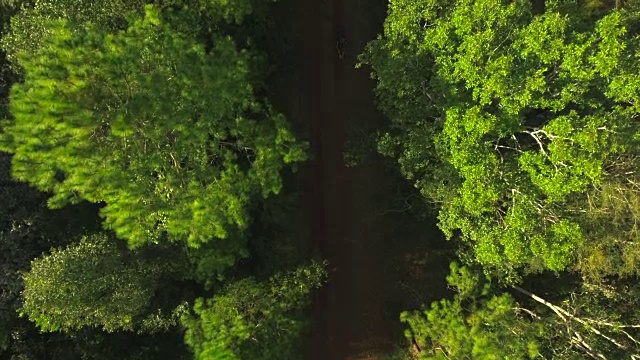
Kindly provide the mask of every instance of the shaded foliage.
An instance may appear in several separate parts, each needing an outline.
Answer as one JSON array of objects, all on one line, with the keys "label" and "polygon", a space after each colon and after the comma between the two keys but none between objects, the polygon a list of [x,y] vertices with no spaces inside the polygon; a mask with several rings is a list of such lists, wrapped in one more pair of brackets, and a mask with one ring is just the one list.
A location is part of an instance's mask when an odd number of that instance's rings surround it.
[{"label": "shaded foliage", "polygon": [[15,15],[11,21],[10,31],[0,39],[1,48],[6,52],[13,69],[17,72],[21,70],[18,58],[20,53],[30,56],[34,56],[44,40],[53,33],[48,25],[52,20],[65,19],[71,25],[72,31],[80,31],[85,23],[91,22],[95,26],[106,29],[113,30],[125,29],[127,24],[125,16],[134,11],[141,13],[145,0],[120,0],[112,1],[102,0],[98,1],[92,0],[66,1],[62,0],[37,0],[30,6],[22,5],[22,10]]},{"label": "shaded foliage", "polygon": [[32,261],[30,270],[23,275],[25,284],[23,310],[42,331],[72,331],[87,327],[97,327],[109,332],[120,330],[151,332],[162,330],[175,324],[180,310],[179,306],[175,315],[168,314],[152,307],[152,301],[162,284],[173,278],[185,277],[187,260],[174,250],[162,252],[157,249],[144,249],[133,252],[106,234],[96,234],[82,238],[79,242],[62,249],[54,248],[50,254]]},{"label": "shaded foliage", "polygon": [[208,299],[200,298],[196,300],[193,314],[183,316],[182,322],[186,329],[185,342],[193,349],[196,359],[296,359],[299,355],[300,337],[305,325],[300,316],[302,311],[308,303],[312,290],[317,288],[324,282],[326,275],[326,263],[313,262],[309,265],[300,267],[292,271],[275,275],[264,281],[257,281],[251,278],[243,279],[228,285],[219,293]]},{"label": "shaded foliage", "polygon": [[15,348],[20,343],[28,340],[30,344],[24,348],[37,348],[44,345],[38,341],[53,341],[52,337],[47,340],[39,335],[25,319],[19,319],[17,311],[22,305],[23,282],[19,272],[28,270],[31,260],[54,246],[63,246],[80,233],[95,230],[98,226],[97,208],[86,203],[54,211],[48,209],[46,205],[47,196],[26,185],[12,180],[10,174],[11,155],[0,152],[0,215],[0,349]]},{"label": "shaded foliage", "polygon": [[409,326],[406,335],[415,341],[420,349],[420,359],[532,359],[540,356],[540,338],[543,330],[541,326],[533,324],[521,315],[515,300],[508,294],[491,295],[489,286],[481,286],[480,277],[464,267],[460,268],[453,263],[448,281],[458,292],[452,300],[442,300],[432,303],[430,307],[419,311],[401,313],[401,320]]},{"label": "shaded foliage", "polygon": [[583,284],[565,293],[559,292],[555,295],[560,301],[550,301],[517,286],[513,286],[512,294],[494,285],[479,272],[453,263],[447,281],[457,291],[453,298],[433,302],[429,308],[402,313],[401,320],[407,324],[406,336],[420,348],[420,359],[527,359],[542,358],[575,359],[583,358],[612,359],[632,358],[638,355],[640,350],[637,306],[637,288],[627,284],[605,285]]}]

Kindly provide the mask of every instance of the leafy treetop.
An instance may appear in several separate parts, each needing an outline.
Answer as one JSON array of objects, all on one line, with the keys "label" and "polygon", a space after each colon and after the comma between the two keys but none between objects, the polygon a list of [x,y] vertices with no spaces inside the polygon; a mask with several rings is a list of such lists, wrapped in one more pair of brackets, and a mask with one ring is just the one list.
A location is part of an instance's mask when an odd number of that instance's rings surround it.
[{"label": "leafy treetop", "polygon": [[450,239],[457,234],[473,245],[475,259],[489,268],[512,275],[516,268],[562,270],[574,263],[577,250],[590,246],[591,237],[580,217],[590,205],[586,193],[626,173],[640,139],[636,119],[640,110],[640,66],[635,59],[638,53],[637,20],[639,12],[633,7],[595,13],[570,1],[546,1],[543,13],[535,13],[530,1],[459,0],[454,2],[395,0],[391,4],[384,35],[370,44],[362,58],[363,62],[373,65],[381,107],[393,121],[390,131],[380,138],[379,151],[397,158],[403,172],[430,199],[440,204],[440,227]]},{"label": "leafy treetop", "polygon": [[232,40],[221,35],[210,52],[161,21],[157,8],[147,6],[145,17],[134,21],[127,30],[113,33],[88,25],[84,31],[71,31],[65,20],[57,20],[48,25],[51,33],[33,56],[22,55],[19,62],[25,70],[25,82],[14,86],[11,93],[11,111],[16,119],[4,122],[0,148],[14,153],[13,172],[17,179],[29,182],[41,190],[54,193],[48,204],[54,208],[84,199],[105,205],[102,211],[106,226],[135,246],[158,239],[164,232],[172,239],[183,239],[195,247],[214,238],[224,239],[232,229],[247,227],[247,208],[253,198],[279,192],[281,185],[280,171],[284,166],[305,159],[304,145],[295,140],[283,117],[255,98],[248,82],[247,53],[237,51]]},{"label": "leafy treetop", "polygon": [[321,286],[326,278],[326,263],[315,262],[288,272],[277,274],[265,281],[259,282],[251,278],[244,279],[226,286],[222,291],[210,299],[197,298],[194,307],[194,315],[189,314],[182,316],[182,324],[186,328],[185,341],[195,353],[195,359],[202,360],[263,359],[295,359],[299,349],[299,338],[305,325],[301,320],[302,311],[309,302],[311,291]]},{"label": "leafy treetop", "polygon": [[171,257],[154,250],[143,252],[129,250],[115,239],[104,233],[99,233],[83,237],[79,242],[64,248],[54,248],[51,253],[32,261],[30,270],[23,275],[25,285],[23,311],[32,320],[41,331],[48,332],[56,331],[73,332],[86,327],[100,328],[109,332],[121,330],[129,331],[154,332],[176,324],[177,314],[166,314],[152,306],[153,299],[161,282],[176,276],[182,276],[185,270],[186,260],[173,252]]}]

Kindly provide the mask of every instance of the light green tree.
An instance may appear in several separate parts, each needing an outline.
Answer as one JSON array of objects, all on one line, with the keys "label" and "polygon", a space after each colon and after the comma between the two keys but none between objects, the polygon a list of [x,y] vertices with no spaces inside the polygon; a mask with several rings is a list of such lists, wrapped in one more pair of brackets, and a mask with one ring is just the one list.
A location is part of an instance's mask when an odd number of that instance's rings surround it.
[{"label": "light green tree", "polygon": [[[380,151],[397,159],[402,171],[428,199],[440,205],[439,226],[449,238],[459,237],[472,245],[473,255],[480,263],[507,276],[522,268],[532,271],[547,269],[558,271],[574,265],[578,253],[594,247],[598,240],[589,229],[584,213],[590,208],[588,192],[614,184],[635,194],[638,189],[627,169],[634,161],[639,138],[637,121],[640,87],[639,66],[634,57],[638,50],[637,7],[631,6],[596,13],[572,1],[546,1],[544,11],[534,9],[530,1],[461,0],[452,2],[395,0],[391,4],[383,36],[370,44],[361,59],[364,63],[372,65],[381,107],[392,120],[392,126],[379,141]],[[628,220],[618,234],[627,242],[630,229]]]},{"label": "light green tree", "polygon": [[13,69],[18,72],[21,70],[18,58],[19,53],[35,54],[46,37],[53,33],[48,24],[53,20],[66,20],[72,32],[80,32],[88,22],[96,27],[106,30],[114,31],[127,29],[127,17],[144,15],[144,6],[151,3],[160,10],[162,19],[171,22],[174,30],[197,37],[208,42],[214,33],[230,24],[239,25],[253,13],[264,11],[265,6],[275,1],[268,0],[128,0],[2,0],[0,5],[4,10],[0,15],[0,19],[5,20],[12,17],[10,26],[6,28],[6,35],[0,38],[0,46],[7,54]]},{"label": "light green tree", "polygon": [[[145,18],[134,21],[125,32],[110,33],[90,25],[83,31],[72,31],[63,19],[48,24],[51,34],[34,56],[22,55],[19,62],[25,70],[25,81],[11,89],[11,111],[15,119],[3,123],[4,132],[0,140],[2,149],[13,153],[13,174],[17,179],[29,182],[41,190],[53,193],[48,205],[54,208],[83,199],[103,204],[104,225],[135,246],[158,239],[165,233],[171,239],[185,240],[194,247],[215,238],[225,239],[230,231],[246,228],[249,221],[247,213],[251,201],[280,191],[281,185],[280,172],[285,166],[305,159],[305,145],[297,142],[283,117],[254,96],[248,81],[247,53],[236,49],[231,39],[220,35],[210,52],[161,21],[159,11],[153,7],[147,7]],[[243,252],[240,243],[232,252]]]},{"label": "light green tree", "polygon": [[37,0],[33,1],[15,1],[13,6],[20,9],[13,17],[5,35],[0,40],[0,45],[6,53],[14,71],[20,71],[18,53],[26,53],[33,57],[47,36],[52,34],[51,30],[48,25],[52,20],[64,19],[68,21],[73,32],[83,28],[85,23],[89,22],[101,28],[111,30],[121,30],[127,27],[126,16],[131,12],[143,13],[143,5],[147,2],[143,0],[78,0],[74,1],[54,0]]}]

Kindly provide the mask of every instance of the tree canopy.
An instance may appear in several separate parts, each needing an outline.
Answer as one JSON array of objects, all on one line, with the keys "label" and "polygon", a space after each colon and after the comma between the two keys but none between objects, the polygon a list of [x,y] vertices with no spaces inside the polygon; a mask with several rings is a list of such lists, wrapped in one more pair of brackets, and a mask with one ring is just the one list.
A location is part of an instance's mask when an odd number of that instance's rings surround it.
[{"label": "tree canopy", "polygon": [[608,286],[600,287],[584,285],[572,292],[561,295],[562,302],[554,303],[517,286],[513,287],[511,293],[501,289],[479,273],[478,269],[472,269],[452,263],[451,272],[447,280],[455,292],[452,300],[446,299],[432,302],[430,306],[417,311],[408,311],[401,314],[401,320],[408,325],[406,336],[414,341],[420,349],[420,359],[531,359],[542,358],[575,359],[587,357],[597,359],[620,359],[638,356],[640,345],[637,341],[638,332],[635,289]]},{"label": "tree canopy", "polygon": [[[442,299],[418,311],[404,312],[401,319],[408,325],[408,335],[420,346],[422,358],[627,358],[639,356],[635,275],[639,274],[640,239],[638,235],[639,193],[637,167],[640,130],[637,121],[640,101],[639,55],[639,2],[571,1],[512,1],[460,0],[451,2],[392,0],[383,34],[369,44],[360,61],[372,66],[379,106],[391,121],[378,140],[378,151],[397,160],[402,173],[439,210],[439,227],[449,239],[463,240],[457,254],[474,272],[454,266],[448,280],[457,292],[452,299]],[[524,288],[529,286],[537,286],[544,296]]]},{"label": "tree canopy", "polygon": [[[365,78],[351,84],[343,63],[303,59],[333,46],[311,49],[308,40],[324,33],[298,16],[321,5],[293,7],[286,3],[270,8],[271,0],[0,0],[0,359],[265,359],[301,359],[311,294],[327,280],[328,262],[312,260],[319,251],[334,258],[337,281],[321,296],[335,311],[334,291],[353,290],[356,297],[345,299],[326,322],[328,329],[340,323],[333,318],[359,310],[358,323],[339,331],[343,347],[326,331],[330,354],[386,347],[388,310],[406,309],[399,317],[413,351],[396,352],[391,358],[450,359],[640,359],[640,228],[640,61],[640,0],[390,0],[383,33],[366,47],[358,65],[370,65],[379,107],[389,119],[382,129],[375,129],[378,119],[355,119],[367,113],[367,94],[348,105],[324,87],[303,90],[305,83],[330,76],[331,88],[365,89]],[[288,105],[297,127],[311,131],[317,161],[299,177],[287,173],[307,158],[307,147],[273,104]],[[346,27],[358,43],[370,28],[357,22]],[[345,123],[320,121],[343,108]],[[304,111],[317,111],[318,105],[328,106],[305,124]],[[453,258],[446,284],[435,281]],[[336,14],[351,20],[351,10],[336,8]],[[382,278],[354,284],[371,273]],[[375,5],[362,17],[374,19]]]},{"label": "tree canopy", "polygon": [[6,53],[12,68],[16,71],[20,71],[20,66],[18,58],[18,53],[26,53],[32,57],[42,45],[43,40],[52,34],[48,24],[51,20],[65,19],[78,31],[86,22],[90,22],[99,27],[113,30],[126,28],[126,16],[132,12],[140,12],[145,0],[117,0],[113,1],[99,0],[80,0],[74,1],[54,0],[16,1],[12,4],[14,8],[22,8],[12,18],[7,34],[0,39],[0,45]]},{"label": "tree canopy", "polygon": [[[592,198],[606,196],[601,191],[612,187],[622,195],[618,198],[624,214],[616,235],[631,245],[621,250],[630,256],[636,252],[638,242],[632,226],[637,213],[633,200],[637,193],[637,175],[630,170],[636,158],[639,135],[637,123],[640,83],[638,64],[637,12],[633,6],[596,14],[571,1],[546,1],[544,12],[535,12],[530,1],[461,0],[452,2],[392,0],[383,36],[371,43],[362,57],[362,61],[373,66],[380,106],[392,120],[392,126],[379,140],[379,150],[396,158],[405,176],[413,181],[426,197],[440,205],[439,226],[449,238],[458,237],[471,244],[475,259],[488,268],[506,274],[520,268],[562,270],[575,264],[579,252],[605,254],[594,249],[600,241],[583,216],[597,207]],[[602,206],[597,213],[600,221],[616,216]],[[623,266],[610,266],[608,273],[624,273]]]},{"label": "tree canopy", "polygon": [[300,313],[308,303],[312,291],[322,285],[326,277],[326,263],[313,262],[309,265],[300,267],[289,272],[277,274],[264,281],[257,281],[251,278],[242,279],[227,286],[219,293],[208,299],[200,298],[195,301],[194,314],[183,315],[182,322],[186,329],[185,341],[195,353],[195,358],[201,360],[262,359],[294,359],[298,356],[299,340],[305,325],[300,319]]},{"label": "tree canopy", "polygon": [[66,20],[57,20],[48,25],[51,32],[34,56],[21,55],[20,63],[25,70],[25,83],[15,85],[11,93],[11,111],[15,119],[3,123],[2,149],[13,153],[13,176],[54,194],[48,202],[54,208],[82,199],[105,204],[102,213],[106,226],[135,246],[156,241],[165,232],[170,239],[186,240],[194,247],[215,238],[224,239],[232,228],[244,229],[248,225],[247,208],[253,198],[279,192],[281,185],[280,172],[284,166],[305,159],[304,146],[295,140],[283,117],[253,95],[248,79],[247,53],[236,49],[231,39],[220,35],[211,51],[163,24],[156,9],[148,6],[145,18],[135,20],[126,31],[111,33],[90,25],[83,31],[70,31]]},{"label": "tree canopy", "polygon": [[[294,358],[305,323],[302,308],[308,303],[310,292],[325,280],[324,264],[316,263],[290,271],[289,265],[306,260],[306,253],[257,271],[261,259],[249,260],[235,267],[239,257],[254,255],[248,237],[254,230],[251,218],[263,211],[260,201],[282,191],[284,170],[306,159],[306,143],[297,140],[283,115],[272,107],[261,82],[263,59],[253,41],[257,19],[251,18],[257,10],[264,11],[270,0],[219,1],[147,0],[86,1],[40,0],[0,0],[0,205],[0,359],[110,359],[189,358],[188,345],[198,356],[227,355],[254,358]],[[274,234],[264,228],[259,235],[262,246],[275,246]],[[277,269],[283,272],[266,280],[247,279],[247,273],[264,278]],[[218,331],[227,328],[233,337],[223,339]],[[193,314],[180,318],[195,303]]]},{"label": "tree canopy", "polygon": [[534,359],[540,355],[540,341],[543,329],[541,325],[532,323],[522,315],[515,300],[508,294],[489,295],[489,287],[480,288],[482,282],[465,267],[459,268],[456,264],[452,264],[451,273],[447,280],[458,291],[453,300],[442,300],[432,303],[430,307],[417,311],[401,313],[401,320],[409,325],[406,336],[415,340],[421,350],[421,359]]},{"label": "tree canopy", "polygon": [[152,302],[163,281],[169,281],[171,277],[184,276],[184,263],[180,263],[181,257],[173,251],[171,255],[155,252],[145,254],[139,251],[133,252],[106,234],[97,234],[81,238],[79,242],[62,249],[53,249],[51,253],[32,261],[31,269],[23,275],[25,285],[23,311],[43,331],[76,331],[85,327],[97,327],[109,332],[118,330],[133,331],[157,331],[175,325],[178,315],[162,313],[160,309],[153,309]]}]

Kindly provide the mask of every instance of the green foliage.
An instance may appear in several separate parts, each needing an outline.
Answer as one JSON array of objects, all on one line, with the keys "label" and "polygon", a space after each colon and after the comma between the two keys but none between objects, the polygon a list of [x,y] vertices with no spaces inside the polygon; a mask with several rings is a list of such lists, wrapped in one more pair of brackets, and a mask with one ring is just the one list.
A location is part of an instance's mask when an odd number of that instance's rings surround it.
[{"label": "green foliage", "polygon": [[193,279],[204,286],[205,290],[212,288],[225,278],[225,271],[234,265],[239,258],[249,258],[249,252],[245,250],[246,240],[245,235],[236,231],[231,233],[224,241],[206,243],[196,248],[191,247],[187,249],[188,258],[193,269]]},{"label": "green foliage", "polygon": [[9,353],[16,352],[38,353],[37,349],[45,347],[45,343],[57,341],[58,337],[45,335],[38,335],[32,323],[18,317],[17,309],[22,305],[23,282],[19,272],[28,270],[32,260],[53,246],[63,246],[81,233],[95,230],[100,226],[96,207],[85,203],[54,211],[47,209],[47,195],[39,192],[26,184],[17,182],[11,179],[11,155],[0,152],[0,329],[0,359],[4,354],[2,350],[6,348]]},{"label": "green foliage", "polygon": [[535,358],[539,355],[540,339],[543,328],[522,316],[514,299],[509,294],[489,295],[485,289],[479,297],[469,298],[469,286],[477,282],[479,276],[466,268],[459,268],[452,264],[452,271],[448,280],[452,286],[463,286],[457,289],[461,292],[454,296],[454,300],[443,300],[432,303],[430,308],[419,311],[401,313],[401,321],[409,326],[405,336],[414,339],[421,348],[420,359],[524,359]]},{"label": "green foliage", "polygon": [[[8,105],[8,94],[11,87],[17,80],[16,74],[12,70],[6,56],[5,52],[0,49],[0,119],[6,118],[9,114]],[[0,1],[0,42],[5,37],[8,30],[10,19],[18,10],[18,5],[11,2]]]},{"label": "green foliage", "polygon": [[490,281],[477,270],[459,266],[453,262],[447,281],[457,291],[452,300],[446,299],[433,302],[430,307],[417,311],[402,313],[401,320],[408,325],[406,336],[421,348],[420,359],[516,359],[539,358],[578,359],[587,357],[619,359],[630,358],[639,354],[640,346],[636,339],[640,336],[639,318],[637,311],[638,287],[631,281],[583,282],[577,286],[571,285],[565,280],[549,287],[554,293],[551,299],[547,299],[516,286],[511,287],[520,295],[518,299],[496,286],[491,286]]},{"label": "green foliage", "polygon": [[[640,315],[637,310],[639,305],[640,288],[635,284],[635,280],[629,281],[609,281],[598,283],[585,282],[567,296],[561,305],[570,310],[573,316],[583,320],[583,323],[574,322],[564,323],[555,318],[559,324],[556,328],[559,334],[568,326],[580,332],[583,340],[608,358],[615,359],[621,359],[637,357],[640,353],[640,344],[636,342],[640,334]],[[595,332],[591,330],[594,329],[615,341],[618,345]]]},{"label": "green foliage", "polygon": [[241,24],[246,16],[253,12],[255,4],[261,1],[251,0],[236,0],[232,1],[224,0],[200,0],[202,12],[210,16],[214,19],[223,19],[228,22],[231,23]]},{"label": "green foliage", "polygon": [[209,299],[197,298],[194,307],[194,315],[184,315],[181,321],[186,329],[185,341],[195,353],[195,358],[200,360],[245,359],[298,359],[299,338],[304,328],[304,323],[301,319],[302,311],[308,302],[312,290],[318,288],[326,279],[326,263],[313,262],[307,266],[300,267],[290,272],[273,276],[266,281],[259,282],[250,278],[241,280],[228,285],[220,293]]},{"label": "green foliage", "polygon": [[590,246],[581,248],[576,267],[589,279],[593,281],[613,275],[624,277],[640,275],[640,232],[637,224],[640,220],[640,193],[637,184],[637,175],[633,174],[633,168],[637,167],[635,158],[618,158],[617,162],[618,166],[624,165],[625,169],[618,169],[617,171],[630,174],[622,178],[614,179],[603,184],[587,193],[588,199],[586,210],[581,220],[581,225],[584,230]]},{"label": "green foliage", "polygon": [[[224,239],[232,229],[245,229],[248,223],[247,208],[254,198],[279,192],[281,185],[280,171],[284,166],[305,159],[304,146],[296,141],[282,116],[256,100],[247,81],[247,54],[236,50],[232,41],[225,37],[218,37],[211,52],[162,23],[156,8],[148,7],[145,18],[137,20],[125,31],[112,34],[91,26],[81,31],[72,31],[64,20],[49,24],[51,35],[34,56],[20,56],[26,75],[25,82],[14,87],[11,96],[11,110],[16,120],[5,122],[1,148],[15,153],[13,164],[14,176],[54,195],[48,202],[54,208],[82,199],[107,203],[102,212],[106,226],[135,246],[157,240],[165,231],[171,239],[185,239],[194,247],[215,238]],[[243,250],[237,245],[235,253]]]},{"label": "green foliage", "polygon": [[533,272],[546,269],[560,271],[575,263],[577,252],[595,246],[581,215],[588,206],[587,192],[609,182],[621,173],[612,164],[638,146],[638,125],[633,119],[638,113],[640,83],[638,62],[633,60],[639,46],[635,25],[639,13],[634,7],[598,12],[564,1],[546,3],[546,12],[534,15],[530,1],[459,0],[455,2],[394,0],[391,4],[383,36],[370,44],[360,60],[373,66],[380,106],[392,120],[392,126],[379,141],[379,151],[397,159],[403,173],[428,198],[441,204],[440,227],[450,239],[457,234],[473,245],[475,258],[483,265],[508,277],[521,267]]},{"label": "green foliage", "polygon": [[141,12],[145,0],[76,0],[72,1],[58,0],[36,0],[32,6],[25,7],[12,18],[10,30],[0,41],[0,45],[5,52],[12,65],[13,69],[18,70],[20,66],[18,58],[21,52],[29,56],[34,56],[46,37],[52,35],[52,31],[48,25],[51,20],[66,19],[72,31],[80,31],[88,21],[98,27],[111,30],[122,29],[126,27],[125,15],[134,11]]},{"label": "green foliage", "polygon": [[274,0],[200,0],[196,1],[182,0],[78,0],[71,1],[59,0],[38,0],[34,1],[6,0],[0,3],[0,9],[7,9],[0,13],[0,20],[8,21],[12,15],[10,30],[0,41],[0,46],[6,53],[14,70],[19,72],[20,68],[18,57],[19,53],[25,53],[32,57],[42,45],[45,37],[53,35],[48,23],[55,20],[66,20],[72,32],[79,32],[89,23],[98,28],[108,31],[122,30],[127,28],[127,18],[144,14],[144,4],[153,4],[159,8],[164,19],[172,24],[174,30],[199,37],[209,43],[211,35],[230,24],[240,25],[252,12],[261,10],[267,4]]},{"label": "green foliage", "polygon": [[491,286],[490,279],[479,272],[473,270],[466,266],[461,266],[455,262],[450,263],[450,273],[446,278],[448,284],[455,289],[459,298],[464,299],[488,295]]},{"label": "green foliage", "polygon": [[[283,116],[254,94],[263,93],[254,74],[257,55],[252,51],[247,30],[238,27],[250,14],[271,0],[228,1],[138,0],[95,1],[29,0],[0,0],[0,90],[1,148],[14,154],[0,153],[0,359],[183,359],[186,344],[177,344],[175,336],[184,336],[174,327],[185,306],[175,306],[220,283],[226,270],[241,257],[247,257],[246,234],[257,201],[281,190],[280,173],[285,166],[305,159],[305,145],[296,141]],[[236,353],[277,359],[297,349],[299,332],[303,329],[302,312],[311,291],[324,280],[324,265],[315,264],[262,282],[246,279],[227,287],[227,292],[214,298],[233,305],[245,316],[246,324],[266,327],[252,334],[265,341],[257,346],[246,337]],[[138,249],[130,250],[109,232],[87,236],[67,247],[71,240],[95,231],[98,207],[105,225]],[[202,300],[202,318],[227,309]],[[9,113],[8,90],[13,86]],[[212,333],[207,341],[218,341]],[[30,184],[14,182],[12,177]]]},{"label": "green foliage", "polygon": [[149,332],[161,330],[175,324],[179,310],[174,315],[161,313],[150,306],[162,279],[166,281],[182,272],[180,258],[175,252],[170,255],[174,258],[151,256],[147,259],[139,252],[132,252],[112,238],[102,233],[82,238],[78,243],[62,249],[54,248],[50,254],[32,261],[30,271],[23,274],[25,286],[23,310],[34,323],[43,331],[72,331],[87,327],[97,327],[109,332],[119,330],[133,330]]}]

